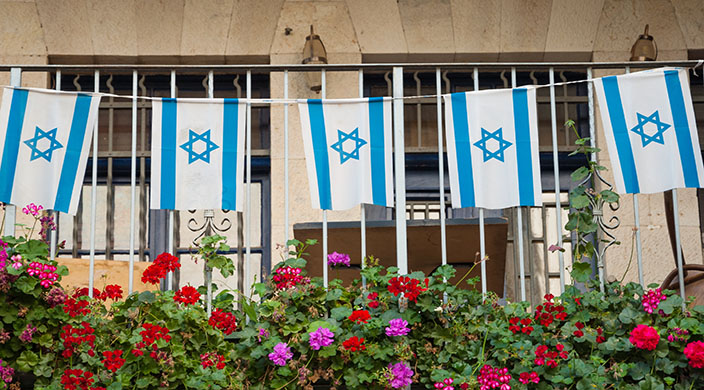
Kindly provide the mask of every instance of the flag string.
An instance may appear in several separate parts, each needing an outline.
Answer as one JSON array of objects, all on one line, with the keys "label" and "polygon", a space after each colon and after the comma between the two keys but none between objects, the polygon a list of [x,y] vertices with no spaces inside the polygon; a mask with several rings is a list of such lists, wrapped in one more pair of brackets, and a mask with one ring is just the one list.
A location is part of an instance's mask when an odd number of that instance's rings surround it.
[{"label": "flag string", "polygon": [[[436,94],[418,95],[398,97],[377,97],[355,98],[328,99],[256,98],[236,98],[239,102],[257,104],[293,104],[309,102],[311,100],[317,100],[322,102],[341,103],[357,103],[372,98],[387,100],[412,100],[450,96],[451,92],[446,94]],[[93,96],[110,97],[122,99],[159,100],[172,98],[135,95],[125,95],[103,92],[77,91],[66,91],[33,87],[22,87],[2,85],[3,88],[27,90],[50,94],[74,94],[78,93]],[[531,88],[535,89],[578,84],[596,81],[607,76],[586,79],[544,84],[531,84],[519,86],[509,89]],[[180,101],[189,102],[201,102],[206,103],[221,100],[226,98],[174,98]],[[651,69],[630,73],[632,75],[661,70],[674,69],[682,69],[682,67],[660,67],[662,68]],[[686,68],[691,68],[696,76],[696,68],[702,65],[704,60],[700,60],[696,65]],[[481,90],[479,91],[461,91],[473,93],[486,91],[488,90]]]}]

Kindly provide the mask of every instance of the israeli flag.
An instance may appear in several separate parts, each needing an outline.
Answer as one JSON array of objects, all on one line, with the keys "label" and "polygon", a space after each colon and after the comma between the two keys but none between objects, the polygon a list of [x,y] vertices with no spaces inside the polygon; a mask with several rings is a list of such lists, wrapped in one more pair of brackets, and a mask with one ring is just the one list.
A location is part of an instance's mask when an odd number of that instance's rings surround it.
[{"label": "israeli flag", "polygon": [[0,110],[0,201],[21,206],[33,203],[61,212],[75,214],[78,206],[91,140],[91,135],[95,128],[100,99],[99,95],[4,87]]},{"label": "israeli flag", "polygon": [[659,69],[623,75],[603,77],[594,81],[606,140],[615,178],[616,190],[621,193],[656,193],[675,188],[701,188],[704,181],[704,172],[687,73],[685,69]]},{"label": "israeli flag", "polygon": [[500,209],[515,206],[537,206],[542,204],[539,168],[536,93],[534,87],[455,93],[443,96],[445,105],[447,146],[452,208],[477,207],[492,209]]},{"label": "israeli flag", "polygon": [[244,142],[246,117],[245,104],[237,99],[181,99],[163,98],[152,101],[152,151],[151,174],[151,196],[150,209],[208,209],[243,210]]},{"label": "israeli flag", "polygon": [[369,98],[365,99],[323,101],[314,99],[299,102],[299,108],[303,141],[313,209],[344,210],[363,203],[389,207],[393,207],[392,141],[391,100],[382,98]]}]

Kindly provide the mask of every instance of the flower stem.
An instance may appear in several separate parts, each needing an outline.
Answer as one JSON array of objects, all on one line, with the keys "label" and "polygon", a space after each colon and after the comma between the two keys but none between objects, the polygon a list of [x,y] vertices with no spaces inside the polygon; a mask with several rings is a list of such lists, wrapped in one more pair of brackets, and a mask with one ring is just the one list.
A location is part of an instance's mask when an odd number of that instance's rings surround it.
[{"label": "flower stem", "polygon": [[[475,262],[472,266],[464,275],[454,286],[455,287],[459,286],[460,283],[466,279],[476,266],[476,264]],[[484,261],[484,259],[481,259],[481,261]]]}]

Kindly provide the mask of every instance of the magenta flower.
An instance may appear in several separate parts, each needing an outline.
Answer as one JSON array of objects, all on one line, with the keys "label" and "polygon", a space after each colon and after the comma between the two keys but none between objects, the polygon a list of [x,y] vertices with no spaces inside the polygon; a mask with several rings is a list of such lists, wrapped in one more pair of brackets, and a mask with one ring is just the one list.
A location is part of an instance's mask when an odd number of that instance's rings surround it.
[{"label": "magenta flower", "polygon": [[349,255],[335,252],[328,254],[328,264],[330,267],[334,267],[343,265],[347,267],[350,267],[350,259]]},{"label": "magenta flower", "polygon": [[396,389],[400,389],[406,387],[412,383],[412,377],[414,374],[413,370],[407,365],[403,361],[395,364],[389,364],[388,367],[390,371],[390,376],[388,376],[388,382],[391,387]]},{"label": "magenta flower", "polygon": [[661,288],[658,288],[654,290],[648,290],[642,297],[642,305],[645,312],[652,314],[654,310],[658,308],[659,303],[666,300],[668,298],[661,292]]},{"label": "magenta flower", "polygon": [[290,347],[288,347],[287,343],[279,343],[274,347],[273,352],[268,355],[269,359],[275,364],[281,366],[285,366],[288,360],[292,358],[293,354],[291,351]]},{"label": "magenta flower", "polygon": [[27,215],[31,215],[35,217],[39,215],[42,209],[43,211],[43,206],[39,205],[35,205],[34,203],[30,203],[30,204],[26,206],[22,209],[23,213]]},{"label": "magenta flower", "polygon": [[14,369],[8,365],[9,366],[4,366],[4,362],[0,359],[0,378],[3,382],[8,383],[8,384],[12,382],[12,378],[14,374]]},{"label": "magenta flower", "polygon": [[320,350],[320,348],[331,345],[333,342],[334,334],[328,329],[324,327],[319,327],[316,331],[309,333],[310,337],[309,341],[310,345],[313,350]]},{"label": "magenta flower", "polygon": [[393,319],[388,322],[390,326],[385,328],[386,335],[391,337],[396,336],[403,336],[407,335],[411,330],[407,327],[409,323],[401,318],[396,318],[398,319]]},{"label": "magenta flower", "polygon": [[31,325],[32,324],[27,324],[26,328],[19,337],[22,342],[28,343],[32,341],[34,333],[37,331],[37,328]]},{"label": "magenta flower", "polygon": [[258,341],[259,342],[261,343],[263,339],[268,339],[269,335],[270,336],[269,332],[265,329],[264,328],[260,328],[259,330]]}]

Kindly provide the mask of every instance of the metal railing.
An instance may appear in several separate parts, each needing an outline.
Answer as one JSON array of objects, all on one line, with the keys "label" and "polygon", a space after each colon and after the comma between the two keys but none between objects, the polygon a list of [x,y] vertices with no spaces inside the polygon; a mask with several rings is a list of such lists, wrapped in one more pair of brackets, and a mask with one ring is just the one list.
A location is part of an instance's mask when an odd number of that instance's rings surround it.
[{"label": "metal railing", "polygon": [[[566,203],[565,195],[571,184],[564,181],[569,172],[561,172],[562,152],[570,149],[570,135],[558,122],[558,104],[561,104],[563,120],[569,115],[569,104],[586,104],[588,108],[588,134],[595,143],[594,99],[591,84],[587,82],[588,96],[568,96],[566,85],[560,85],[562,96],[556,97],[556,75],[565,82],[565,72],[583,72],[589,80],[594,70],[628,71],[632,68],[652,68],[664,66],[694,67],[698,61],[658,61],[645,63],[615,62],[503,63],[343,64],[317,65],[0,65],[0,72],[10,72],[12,86],[21,86],[22,73],[46,72],[53,77],[55,87],[60,90],[62,73],[94,79],[94,91],[116,92],[108,81],[104,88],[100,82],[102,74],[109,81],[116,75],[131,76],[131,88],[128,106],[112,97],[101,103],[101,109],[108,112],[108,151],[99,150],[98,125],[94,134],[91,164],[90,197],[90,213],[90,244],[87,252],[91,266],[89,286],[93,286],[93,265],[97,253],[121,253],[109,244],[111,232],[106,233],[105,251],[96,251],[96,217],[99,159],[105,159],[109,173],[105,180],[109,199],[114,197],[112,170],[116,158],[129,158],[130,211],[129,216],[129,247],[126,251],[130,262],[129,291],[133,288],[133,265],[137,254],[140,260],[146,260],[148,220],[146,193],[149,151],[147,126],[149,102],[140,102],[136,95],[148,93],[145,76],[157,75],[169,78],[169,96],[178,97],[176,77],[202,77],[208,98],[216,95],[215,78],[234,77],[232,90],[221,92],[230,96],[242,96],[238,80],[245,79],[245,97],[252,98],[252,75],[268,75],[279,72],[283,74],[283,98],[290,98],[289,83],[289,74],[299,72],[321,72],[323,85],[320,97],[326,98],[326,75],[330,72],[358,72],[358,97],[372,96],[372,91],[364,82],[374,74],[385,79],[387,90],[393,97],[395,166],[406,166],[405,153],[432,152],[437,156],[437,202],[426,202],[424,218],[436,215],[440,220],[442,243],[438,256],[442,264],[447,264],[446,229],[447,210],[444,159],[443,123],[440,94],[453,92],[452,76],[459,75],[473,83],[465,89],[479,90],[482,74],[497,73],[505,86],[517,87],[517,76],[528,73],[532,84],[540,84],[536,74],[548,75],[549,96],[539,96],[538,103],[549,105],[550,127],[550,143],[540,147],[548,164],[552,163],[552,188],[546,188],[553,198],[541,208],[516,208],[507,215],[513,227],[507,241],[514,249],[517,296],[523,300],[537,296],[534,245],[542,244],[545,290],[550,291],[550,278],[559,278],[560,291],[564,290],[566,278],[563,252],[556,253],[558,271],[551,271],[547,251],[549,236],[554,236],[557,246],[564,247],[563,219]],[[244,214],[238,214],[238,255],[240,266],[245,269],[251,264],[253,252],[261,255],[261,275],[267,274],[270,264],[269,235],[260,230],[260,246],[252,245],[253,227],[252,219],[253,157],[267,156],[267,149],[252,149],[252,103],[247,104],[246,197]],[[401,272],[407,272],[406,219],[416,216],[417,201],[406,201],[406,179],[404,171],[397,168],[395,178],[396,195],[395,210],[397,245],[397,261]],[[288,241],[291,226],[289,190],[289,104],[283,105],[284,179],[284,237]],[[113,112],[118,109],[130,109],[131,116],[130,151],[112,151]],[[423,143],[424,126],[422,106],[436,105],[436,128],[437,144],[428,146]],[[178,217],[169,211],[167,229],[167,250],[178,254]],[[409,108],[415,112],[416,145],[405,145],[405,116]],[[419,95],[424,91],[422,79],[431,80],[434,75],[435,92],[422,97],[402,99],[409,89]],[[478,208],[481,259],[486,257],[484,220],[486,211]],[[365,207],[360,207],[362,259],[367,256]],[[14,231],[15,207],[7,206],[5,235]],[[324,255],[328,252],[327,232],[328,212],[322,211],[323,240],[322,249]],[[636,234],[639,280],[643,285],[641,239],[638,230]],[[543,222],[540,234],[534,234],[531,223],[537,217]],[[482,292],[487,293],[485,262],[481,262]],[[638,196],[634,196],[635,225],[639,226]],[[52,234],[51,257],[57,254],[57,235]],[[76,257],[86,253],[76,249],[74,242],[70,253]],[[75,225],[73,235],[75,241],[82,240]],[[265,204],[269,199],[262,196],[261,209],[271,206]],[[262,226],[270,223],[262,211]],[[695,103],[704,102],[704,96],[695,96]],[[605,258],[601,256],[599,268],[603,272]],[[323,275],[327,283],[327,267],[323,267]],[[82,217],[74,220],[79,230]],[[204,217],[212,222],[214,215],[208,214]],[[138,200],[137,187],[138,171],[140,195]],[[141,206],[139,218],[136,213],[138,202]],[[170,277],[167,288],[174,288]],[[261,142],[265,143],[265,135],[259,135]],[[137,235],[136,223],[139,219],[140,227]],[[73,83],[80,90],[77,77]],[[413,80],[413,84],[407,85],[405,79]],[[244,280],[239,280],[238,286],[243,287]],[[114,216],[114,208],[106,214]]]}]

